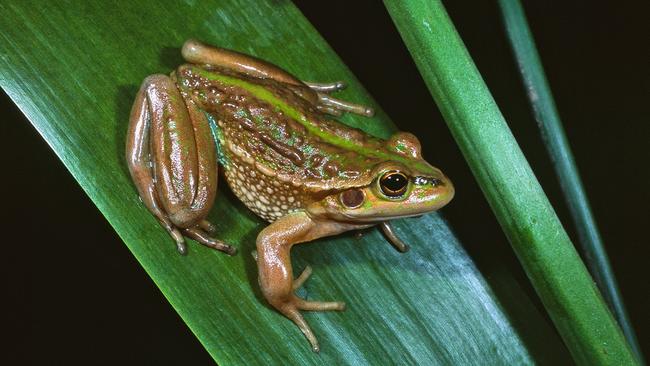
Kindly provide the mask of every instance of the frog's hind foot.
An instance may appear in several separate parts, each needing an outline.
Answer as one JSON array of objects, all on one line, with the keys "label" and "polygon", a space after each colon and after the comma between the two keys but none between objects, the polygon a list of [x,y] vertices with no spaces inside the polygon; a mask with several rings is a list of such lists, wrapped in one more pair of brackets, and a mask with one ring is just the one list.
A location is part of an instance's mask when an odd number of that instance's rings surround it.
[{"label": "frog's hind foot", "polygon": [[212,237],[216,231],[215,226],[206,220],[201,221],[194,227],[184,229],[175,227],[167,220],[161,222],[165,228],[174,240],[176,244],[179,254],[186,255],[188,251],[185,237],[191,238],[199,243],[208,247],[225,253],[231,256],[237,254],[237,249],[234,247]]},{"label": "frog's hind foot", "polygon": [[337,109],[332,108],[332,107],[321,105],[317,105],[318,112],[319,111],[323,113],[335,116],[335,117],[339,117],[343,115],[343,112]]},{"label": "frog's hind foot", "polygon": [[364,116],[371,117],[375,114],[372,108],[362,105],[349,102],[331,97],[329,94],[346,88],[346,84],[342,81],[336,81],[338,82],[326,83],[305,82],[304,84],[306,85],[315,92],[318,98],[318,102],[317,109],[321,112],[336,116],[341,116],[343,112],[349,112]]},{"label": "frog's hind foot", "polygon": [[342,90],[348,86],[342,81],[335,81],[337,82],[327,83],[305,82],[303,83],[313,90],[317,92],[330,93]]},{"label": "frog's hind foot", "polygon": [[374,110],[371,108],[366,106],[345,101],[335,98],[323,93],[317,93],[319,98],[320,105],[324,106],[326,108],[330,108],[339,111],[344,112],[348,112],[368,117],[372,117],[374,114]]},{"label": "frog's hind foot", "polygon": [[[232,256],[237,253],[237,249],[234,247],[223,242],[223,241],[213,238],[206,233],[205,226],[206,226],[204,222],[202,222],[194,227],[183,229],[182,230],[185,235],[201,244],[213,249],[220,251]],[[209,229],[215,230],[211,223],[207,223],[210,225]]]},{"label": "frog's hind foot", "polygon": [[[165,75],[151,75],[144,80],[138,93],[131,112],[127,137],[126,151],[128,167],[143,203],[172,237],[180,254],[187,254],[186,236],[206,246],[232,255],[236,254],[236,249],[212,237],[215,233],[215,227],[205,219],[214,201],[217,188],[217,173],[216,146],[212,140],[210,126],[206,116],[198,109],[197,105],[184,97],[172,78]],[[172,151],[181,151],[181,158],[177,159],[170,155]]]}]

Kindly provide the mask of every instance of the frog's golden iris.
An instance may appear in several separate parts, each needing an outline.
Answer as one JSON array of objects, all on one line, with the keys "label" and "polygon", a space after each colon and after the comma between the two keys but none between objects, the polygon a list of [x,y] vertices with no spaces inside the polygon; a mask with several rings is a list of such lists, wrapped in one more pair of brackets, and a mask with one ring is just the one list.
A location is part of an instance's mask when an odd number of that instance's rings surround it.
[{"label": "frog's golden iris", "polygon": [[402,196],[406,193],[407,187],[409,183],[409,178],[401,172],[395,171],[391,171],[386,173],[381,177],[379,182],[381,190],[386,196],[393,198],[397,198]]}]

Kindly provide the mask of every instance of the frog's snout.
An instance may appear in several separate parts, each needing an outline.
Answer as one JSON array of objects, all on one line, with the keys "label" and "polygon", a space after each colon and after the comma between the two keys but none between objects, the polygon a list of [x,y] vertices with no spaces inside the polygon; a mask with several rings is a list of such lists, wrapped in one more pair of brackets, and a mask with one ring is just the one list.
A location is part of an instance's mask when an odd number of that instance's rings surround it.
[{"label": "frog's snout", "polygon": [[421,197],[425,207],[429,210],[436,210],[441,208],[450,202],[453,198],[455,194],[455,190],[453,182],[443,174],[441,173],[434,177],[415,177],[413,180],[415,190],[420,191],[415,197]]},{"label": "frog's snout", "polygon": [[439,200],[438,204],[439,204],[438,208],[442,207],[449,203],[453,198],[455,194],[455,189],[453,184],[450,179],[443,175],[442,174],[442,178],[433,178],[437,180],[437,184],[435,186],[439,191]]}]

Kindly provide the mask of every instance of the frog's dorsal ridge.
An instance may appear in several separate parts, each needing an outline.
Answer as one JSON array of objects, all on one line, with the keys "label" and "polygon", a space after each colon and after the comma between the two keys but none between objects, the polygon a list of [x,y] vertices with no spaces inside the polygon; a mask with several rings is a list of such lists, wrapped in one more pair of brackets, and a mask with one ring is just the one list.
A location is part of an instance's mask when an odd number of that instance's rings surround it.
[{"label": "frog's dorsal ridge", "polygon": [[385,140],[371,136],[358,129],[347,126],[317,111],[307,99],[311,91],[305,86],[288,85],[271,79],[256,78],[226,70],[216,73],[194,65],[182,65],[177,72],[181,87],[185,86],[206,111],[215,114],[220,128],[224,131],[223,140],[217,143],[227,146],[228,150],[246,161],[253,159],[255,168],[267,176],[275,177],[283,182],[312,191],[331,191],[369,185],[374,178],[373,171],[378,164],[388,161],[422,166],[423,171],[431,167],[419,157],[419,144],[414,136],[406,134],[400,139]]}]

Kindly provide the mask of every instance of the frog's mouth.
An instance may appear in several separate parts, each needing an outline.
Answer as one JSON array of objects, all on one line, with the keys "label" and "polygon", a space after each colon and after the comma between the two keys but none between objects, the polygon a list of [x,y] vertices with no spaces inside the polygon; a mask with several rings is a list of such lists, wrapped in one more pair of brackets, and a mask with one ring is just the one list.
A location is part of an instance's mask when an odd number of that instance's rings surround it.
[{"label": "frog's mouth", "polygon": [[391,216],[383,216],[363,217],[347,214],[342,215],[347,219],[349,219],[345,221],[353,222],[351,221],[357,222],[361,224],[368,224],[372,225],[377,224],[386,224],[388,225],[390,221],[398,219],[408,218],[419,217],[427,212],[421,212],[419,213],[407,214],[403,214]]}]

